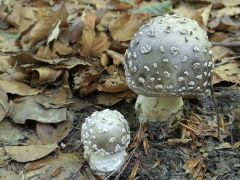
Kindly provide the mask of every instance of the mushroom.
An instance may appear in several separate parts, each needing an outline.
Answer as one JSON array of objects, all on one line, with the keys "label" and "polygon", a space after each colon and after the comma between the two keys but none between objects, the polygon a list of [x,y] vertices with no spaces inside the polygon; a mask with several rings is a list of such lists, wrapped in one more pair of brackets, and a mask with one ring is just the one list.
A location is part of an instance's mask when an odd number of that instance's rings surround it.
[{"label": "mushroom", "polygon": [[95,173],[102,174],[107,174],[118,170],[124,163],[126,159],[127,155],[126,149],[130,142],[130,133],[128,124],[121,113],[115,110],[106,109],[106,110],[94,112],[91,116],[86,119],[82,126],[81,136],[81,140],[84,146],[84,155],[85,159],[89,162],[91,168]]},{"label": "mushroom", "polygon": [[181,117],[182,113],[183,101],[181,97],[202,95],[208,93],[210,90],[210,83],[212,74],[213,64],[211,45],[208,40],[207,33],[201,29],[196,21],[177,15],[165,15],[153,18],[144,24],[134,35],[129,47],[126,51],[124,61],[125,74],[127,83],[130,89],[139,95],[135,105],[135,109],[137,112],[140,123],[144,123],[156,121],[167,122],[174,119],[174,117]]}]

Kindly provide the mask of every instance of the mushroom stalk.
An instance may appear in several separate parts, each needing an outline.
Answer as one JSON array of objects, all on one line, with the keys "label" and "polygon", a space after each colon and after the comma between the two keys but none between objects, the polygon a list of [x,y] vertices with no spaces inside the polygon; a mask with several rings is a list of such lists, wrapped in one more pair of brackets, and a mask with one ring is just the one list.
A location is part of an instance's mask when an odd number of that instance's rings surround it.
[{"label": "mushroom stalk", "polygon": [[[182,113],[183,101],[181,97],[175,96],[169,96],[149,97],[138,95],[137,100],[135,105],[135,109],[138,115],[138,119],[140,123],[157,122],[166,122],[169,120],[174,119],[178,119],[181,117]],[[175,118],[172,117],[174,116]]]}]

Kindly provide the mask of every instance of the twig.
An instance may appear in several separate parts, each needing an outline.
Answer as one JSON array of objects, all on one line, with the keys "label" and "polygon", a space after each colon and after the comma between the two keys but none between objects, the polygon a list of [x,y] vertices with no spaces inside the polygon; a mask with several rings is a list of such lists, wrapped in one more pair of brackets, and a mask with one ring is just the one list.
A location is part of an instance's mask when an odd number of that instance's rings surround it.
[{"label": "twig", "polygon": [[240,41],[236,41],[238,42],[212,42],[210,43],[214,46],[218,46],[233,47],[240,47]]},{"label": "twig", "polygon": [[221,139],[220,132],[220,122],[221,124],[220,119],[219,110],[215,99],[213,86],[212,81],[211,79],[210,84],[211,82],[210,87],[211,93],[211,97],[215,111],[217,118],[218,133],[218,138],[220,142],[224,141]]}]

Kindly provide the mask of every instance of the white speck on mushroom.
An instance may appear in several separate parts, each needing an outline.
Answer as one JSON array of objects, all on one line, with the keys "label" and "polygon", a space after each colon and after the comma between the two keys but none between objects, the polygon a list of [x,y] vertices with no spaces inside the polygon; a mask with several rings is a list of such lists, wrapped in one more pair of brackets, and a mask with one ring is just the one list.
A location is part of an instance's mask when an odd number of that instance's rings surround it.
[{"label": "white speck on mushroom", "polygon": [[209,72],[208,75],[209,78],[211,76],[211,72]]},{"label": "white speck on mushroom", "polygon": [[156,68],[157,68],[157,63],[153,63],[153,67]]},{"label": "white speck on mushroom", "polygon": [[128,64],[131,69],[133,63],[131,62],[133,61],[129,60]]},{"label": "white speck on mushroom", "polygon": [[157,80],[160,81],[161,81],[161,80],[160,76]]},{"label": "white speck on mushroom", "polygon": [[154,37],[155,35],[154,31],[151,29],[147,32],[147,35],[150,37]]},{"label": "white speck on mushroom", "polygon": [[134,65],[132,69],[132,72],[137,72],[137,67]]},{"label": "white speck on mushroom", "polygon": [[181,87],[182,90],[186,90],[186,87]]},{"label": "white speck on mushroom", "polygon": [[201,80],[202,79],[202,75],[197,75],[196,78],[197,79]]},{"label": "white speck on mushroom", "polygon": [[174,68],[177,69],[179,67],[176,65],[174,65]]},{"label": "white speck on mushroom", "polygon": [[185,80],[185,78],[183,77],[179,77],[178,80],[180,82]]},{"label": "white speck on mushroom", "polygon": [[160,47],[160,52],[163,53],[164,53],[164,48],[162,44]]},{"label": "white speck on mushroom", "polygon": [[165,75],[163,76],[168,79],[172,76],[171,75],[168,71],[164,71],[163,75]]},{"label": "white speck on mushroom", "polygon": [[212,62],[209,62],[208,65],[208,67],[211,67],[212,66]]},{"label": "white speck on mushroom", "polygon": [[139,77],[138,79],[140,83],[145,83],[145,79],[143,77]]},{"label": "white speck on mushroom", "polygon": [[204,76],[207,76],[207,72],[203,71],[205,72],[203,72]]},{"label": "white speck on mushroom", "polygon": [[168,33],[172,32],[172,27],[173,26],[170,25],[166,26],[166,27],[164,31]]},{"label": "white speck on mushroom", "polygon": [[206,61],[204,64],[204,67],[207,67],[208,65],[208,63]]},{"label": "white speck on mushroom", "polygon": [[213,54],[212,50],[209,50],[209,55],[212,55]]},{"label": "white speck on mushroom", "polygon": [[163,85],[161,84],[159,84],[154,87],[157,89],[163,89]]},{"label": "white speck on mushroom", "polygon": [[149,72],[150,70],[151,69],[147,66],[143,66],[146,71]]},{"label": "white speck on mushroom", "polygon": [[142,46],[140,49],[140,50],[142,54],[146,54],[150,52],[151,52],[152,49],[151,46],[147,45],[146,46]]},{"label": "white speck on mushroom", "polygon": [[150,80],[152,82],[156,79],[153,77],[151,77]]},{"label": "white speck on mushroom", "polygon": [[176,56],[178,54],[179,50],[179,48],[173,47],[170,48],[170,53],[174,55],[172,56]]},{"label": "white speck on mushroom", "polygon": [[158,72],[157,70],[156,74],[160,74],[159,70]]},{"label": "white speck on mushroom", "polygon": [[170,61],[168,59],[164,59],[162,60],[164,63],[168,63]]},{"label": "white speck on mushroom", "polygon": [[206,80],[203,84],[203,87],[206,87],[208,82]]},{"label": "white speck on mushroom", "polygon": [[188,87],[189,90],[192,90],[194,88],[192,87]]},{"label": "white speck on mushroom", "polygon": [[123,136],[121,140],[122,144],[125,144],[127,140],[127,137],[125,136]]},{"label": "white speck on mushroom", "polygon": [[188,71],[184,71],[184,73],[183,74],[187,76],[189,76],[189,75]]},{"label": "white speck on mushroom", "polygon": [[138,32],[139,35],[143,35],[143,32],[141,31]]},{"label": "white speck on mushroom", "polygon": [[193,50],[195,52],[199,52],[200,51],[198,47],[194,47]]},{"label": "white speck on mushroom", "polygon": [[193,66],[193,70],[199,69],[200,67],[200,63],[194,63]]},{"label": "white speck on mushroom", "polygon": [[201,88],[200,87],[196,87],[195,91],[196,90],[198,90],[198,92]]},{"label": "white speck on mushroom", "polygon": [[186,29],[182,29],[178,31],[182,34],[187,34],[187,30]]},{"label": "white speck on mushroom", "polygon": [[187,56],[184,56],[182,60],[183,63],[187,62]]},{"label": "white speck on mushroom", "polygon": [[137,57],[137,53],[135,52],[134,53],[133,51],[132,56],[135,60]]},{"label": "white speck on mushroom", "polygon": [[195,84],[195,82],[194,81],[190,81],[189,84],[189,85],[194,86]]},{"label": "white speck on mushroom", "polygon": [[116,138],[114,137],[113,137],[109,139],[109,142],[112,143],[116,142]]},{"label": "white speck on mushroom", "polygon": [[209,52],[208,51],[206,47],[205,47],[203,51],[205,53]]},{"label": "white speck on mushroom", "polygon": [[122,133],[126,133],[126,129],[124,128],[122,128],[121,131]]},{"label": "white speck on mushroom", "polygon": [[178,22],[183,24],[187,22],[187,19],[185,18],[181,19],[178,21]]},{"label": "white speck on mushroom", "polygon": [[169,89],[173,89],[173,85],[167,85],[166,88]]},{"label": "white speck on mushroom", "polygon": [[205,93],[209,93],[210,91],[208,88],[205,92]]}]

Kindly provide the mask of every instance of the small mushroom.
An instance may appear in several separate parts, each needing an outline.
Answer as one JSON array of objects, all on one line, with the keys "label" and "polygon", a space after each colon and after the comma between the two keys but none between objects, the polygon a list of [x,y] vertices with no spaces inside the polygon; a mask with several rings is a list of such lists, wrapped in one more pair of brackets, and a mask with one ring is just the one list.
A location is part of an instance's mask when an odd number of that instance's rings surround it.
[{"label": "small mushroom", "polygon": [[129,127],[127,122],[124,118],[122,114],[115,110],[106,109],[106,110],[94,112],[91,116],[86,119],[82,126],[81,136],[81,140],[84,146],[84,155],[85,159],[89,162],[91,168],[95,173],[102,174],[107,174],[113,171],[117,171],[124,163],[126,159],[127,155],[126,149],[130,142],[130,134]]},{"label": "small mushroom", "polygon": [[[126,50],[124,61],[125,72],[127,83],[130,89],[139,95],[136,102],[135,107],[140,123],[144,123],[152,121],[168,121],[177,115],[181,116],[182,112],[183,102],[182,97],[202,95],[208,93],[212,74],[213,64],[211,45],[209,42],[205,31],[200,28],[197,22],[177,15],[166,15],[153,18],[141,27],[139,31],[135,35],[131,42],[131,46]],[[149,32],[154,35],[149,36]]]}]

